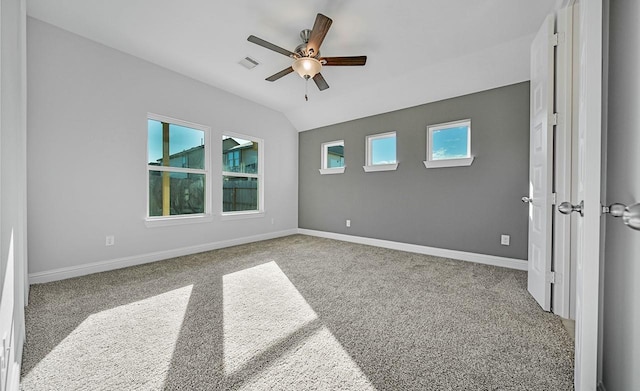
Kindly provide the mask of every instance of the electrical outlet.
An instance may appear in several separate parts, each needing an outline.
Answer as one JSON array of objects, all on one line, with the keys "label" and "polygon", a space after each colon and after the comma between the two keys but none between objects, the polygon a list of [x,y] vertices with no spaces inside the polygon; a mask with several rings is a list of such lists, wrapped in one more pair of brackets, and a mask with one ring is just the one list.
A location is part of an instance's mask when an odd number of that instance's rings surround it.
[{"label": "electrical outlet", "polygon": [[508,246],[510,245],[510,235],[503,235],[505,234],[501,235],[501,245]]},{"label": "electrical outlet", "polygon": [[115,245],[115,239],[114,235],[108,235],[107,237],[106,235],[105,246],[111,246]]},{"label": "electrical outlet", "polygon": [[346,227],[351,227],[351,221],[352,220],[348,219],[346,221]]}]

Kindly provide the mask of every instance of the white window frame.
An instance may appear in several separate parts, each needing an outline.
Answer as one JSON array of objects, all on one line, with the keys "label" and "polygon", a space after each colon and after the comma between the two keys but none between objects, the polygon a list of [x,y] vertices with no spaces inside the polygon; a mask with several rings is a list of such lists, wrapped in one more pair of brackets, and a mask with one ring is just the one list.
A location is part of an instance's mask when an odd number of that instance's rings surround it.
[{"label": "white window frame", "polygon": [[[432,168],[454,167],[465,166],[470,166],[474,160],[474,156],[471,155],[471,119],[463,119],[444,123],[436,124],[427,126],[427,146],[426,161],[423,162],[427,169]],[[433,133],[440,130],[459,127],[461,127],[465,125],[468,129],[467,134],[467,156],[463,158],[458,158],[440,159],[434,160],[432,148],[433,144]]]},{"label": "white window frame", "polygon": [[[221,142],[224,137],[232,137],[251,141],[258,144],[258,174],[231,172],[225,171],[221,167],[220,184],[220,203],[219,208],[222,221],[227,220],[231,220],[251,218],[262,218],[265,216],[264,199],[264,155],[265,153],[264,140],[256,137],[238,133],[224,131],[220,137]],[[224,193],[223,184],[223,176],[245,177],[250,178],[257,178],[258,182],[258,209],[249,211],[237,211],[223,212]],[[219,152],[222,154],[222,150]]]},{"label": "white window frame", "polygon": [[344,140],[337,140],[334,141],[322,143],[321,150],[321,167],[319,170],[320,174],[324,175],[329,174],[340,174],[344,173],[346,166],[329,168],[328,165],[328,151],[330,147],[337,146],[342,146],[344,149]]},{"label": "white window frame", "polygon": [[[397,154],[397,136],[396,131],[388,132],[366,136],[365,144],[366,156],[365,164],[363,168],[365,172],[392,171],[397,170],[398,164],[399,164]],[[372,145],[374,140],[388,138],[391,136],[396,137],[396,158],[395,163],[385,164],[372,164]]]},{"label": "white window frame", "polygon": [[[166,116],[151,113],[147,113],[146,122],[148,125],[148,120],[153,120],[190,128],[203,131],[205,148],[204,165],[203,169],[194,169],[178,167],[154,166],[149,166],[148,127],[146,128],[147,134],[145,148],[147,149],[146,158],[146,212],[145,225],[148,227],[161,227],[166,226],[209,222],[213,221],[212,208],[211,185],[211,145],[210,138],[212,129],[208,126]],[[183,173],[205,174],[205,212],[198,214],[191,214],[167,216],[149,216],[149,171],[163,171]]]}]

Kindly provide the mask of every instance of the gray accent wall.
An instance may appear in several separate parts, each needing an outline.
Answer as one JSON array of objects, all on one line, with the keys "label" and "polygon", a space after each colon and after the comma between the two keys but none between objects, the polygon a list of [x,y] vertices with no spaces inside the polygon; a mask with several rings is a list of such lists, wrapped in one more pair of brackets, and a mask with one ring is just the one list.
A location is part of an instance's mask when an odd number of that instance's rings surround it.
[{"label": "gray accent wall", "polygon": [[[64,268],[80,270],[84,265],[156,255],[180,249],[205,248],[213,244],[291,232],[297,230],[297,131],[282,114],[245,99],[34,19],[28,18],[28,62],[28,197],[29,273],[41,273]],[[148,228],[145,224],[147,209],[147,116],[149,112],[212,127],[212,177],[208,189],[212,195],[214,216],[212,222]],[[257,218],[225,220],[220,217],[222,201],[222,136],[226,131],[264,139],[265,216]],[[105,235],[115,235],[115,246],[105,247]]]},{"label": "gray accent wall", "polygon": [[[626,205],[640,201],[640,25],[640,3],[636,0],[609,0],[609,41],[608,100],[606,192],[606,204],[618,202]],[[602,380],[607,391],[640,390],[640,231],[634,231],[624,226],[621,220],[606,216],[603,309],[603,357]]]},{"label": "gray accent wall", "polygon": [[[527,260],[528,222],[528,208],[521,201],[521,197],[528,194],[529,118],[529,83],[526,82],[302,132],[299,136],[299,197],[298,220],[299,228],[351,235],[510,258]],[[426,158],[426,126],[468,118],[472,121],[472,153],[475,157],[472,166],[426,169],[423,162]],[[397,157],[399,164],[397,171],[365,173],[362,167],[365,162],[365,136],[390,131],[397,131]],[[323,175],[319,173],[322,142],[345,140],[345,174]],[[501,234],[511,235],[511,246],[500,245]],[[351,219],[351,227],[347,228],[345,222]]]}]

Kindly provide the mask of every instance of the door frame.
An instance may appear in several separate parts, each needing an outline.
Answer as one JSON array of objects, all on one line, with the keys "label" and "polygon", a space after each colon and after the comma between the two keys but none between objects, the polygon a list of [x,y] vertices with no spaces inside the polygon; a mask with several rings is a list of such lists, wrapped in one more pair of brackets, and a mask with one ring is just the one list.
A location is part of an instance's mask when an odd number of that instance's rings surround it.
[{"label": "door frame", "polygon": [[[554,207],[554,257],[558,262],[554,266],[556,282],[553,286],[554,313],[564,317],[572,317],[575,303],[576,332],[575,341],[575,386],[577,391],[596,389],[601,377],[601,298],[602,294],[601,273],[603,266],[603,244],[604,228],[601,213],[601,202],[604,198],[602,169],[606,161],[602,151],[606,141],[606,129],[604,125],[606,96],[603,84],[606,80],[603,70],[607,60],[602,41],[606,37],[603,0],[559,0],[556,9],[556,19],[560,45],[573,43],[573,49],[566,51],[558,50],[556,67],[557,79],[556,111],[560,113],[557,129],[555,164],[557,204],[563,201],[579,204],[581,195],[584,200],[584,217],[573,214],[572,218],[561,216]],[[581,134],[584,144],[581,149],[576,141]],[[577,164],[580,159],[584,167]],[[579,185],[577,178],[583,178]]]},{"label": "door frame", "polygon": [[598,383],[598,363],[601,357],[598,350],[599,332],[601,247],[601,209],[601,187],[603,119],[603,63],[606,59],[603,55],[603,0],[578,0],[579,8],[579,36],[577,42],[580,61],[573,68],[579,72],[578,114],[579,120],[578,126],[584,138],[581,148],[583,152],[583,166],[578,168],[578,176],[583,179],[581,183],[584,203],[584,216],[581,221],[582,232],[578,232],[576,291],[575,385],[577,391],[586,390],[595,390]]},{"label": "door frame", "polygon": [[575,271],[571,261],[572,255],[572,242],[575,238],[575,234],[572,230],[572,219],[562,215],[557,211],[557,206],[560,202],[573,200],[573,158],[572,151],[574,147],[573,140],[574,122],[573,118],[574,88],[573,75],[574,53],[573,49],[574,29],[573,14],[574,8],[572,3],[556,11],[556,30],[558,34],[558,45],[556,51],[556,68],[555,111],[559,114],[554,135],[554,190],[556,201],[553,210],[553,262],[552,269],[555,274],[554,283],[552,287],[552,299],[553,313],[567,319],[574,319],[575,315],[571,311],[571,298],[575,291],[572,275]]}]

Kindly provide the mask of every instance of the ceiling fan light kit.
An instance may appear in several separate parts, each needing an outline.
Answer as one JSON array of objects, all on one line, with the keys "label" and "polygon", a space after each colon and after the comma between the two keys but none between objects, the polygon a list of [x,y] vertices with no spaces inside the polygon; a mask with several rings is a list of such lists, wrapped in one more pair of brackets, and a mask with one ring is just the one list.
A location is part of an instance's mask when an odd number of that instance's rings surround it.
[{"label": "ceiling fan light kit", "polygon": [[303,57],[295,60],[292,65],[293,70],[297,73],[303,78],[308,79],[313,77],[321,71],[322,66],[321,62],[314,58],[310,57]]},{"label": "ceiling fan light kit", "polygon": [[333,21],[324,15],[318,13],[312,30],[305,29],[301,31],[300,36],[303,43],[297,46],[294,52],[285,49],[255,36],[251,34],[247,39],[248,41],[284,55],[293,59],[293,63],[288,67],[277,73],[266,78],[267,81],[273,82],[294,71],[307,81],[313,79],[319,90],[322,91],[330,87],[320,72],[323,66],[362,66],[366,64],[367,56],[335,57],[320,57],[320,46],[326,35]]}]

